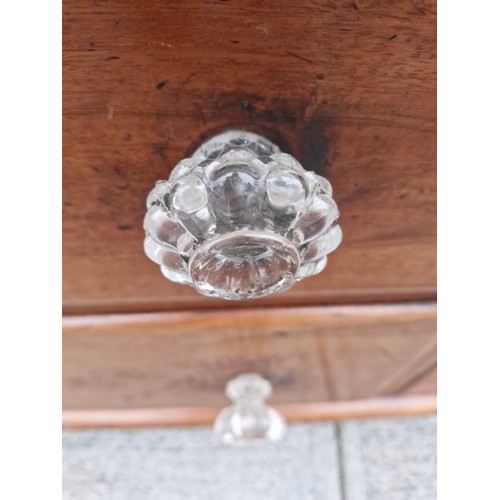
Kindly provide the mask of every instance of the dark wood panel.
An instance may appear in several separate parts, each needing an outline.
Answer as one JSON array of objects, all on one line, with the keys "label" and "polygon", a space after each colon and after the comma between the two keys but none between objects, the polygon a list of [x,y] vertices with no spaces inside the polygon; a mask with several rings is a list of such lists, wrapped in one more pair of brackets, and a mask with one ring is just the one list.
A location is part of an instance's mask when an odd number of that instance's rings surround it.
[{"label": "dark wood panel", "polygon": [[435,13],[435,4],[416,0],[333,2],[266,1],[186,2],[65,0],[63,10],[63,93],[64,312],[70,313],[137,311],[221,307],[220,301],[199,296],[193,290],[166,281],[142,253],[142,226],[145,196],[157,178],[166,178],[176,162],[190,153],[202,139],[228,126],[241,126],[264,134],[300,159],[306,167],[331,179],[341,212],[345,240],[322,274],[304,281],[284,295],[236,305],[240,307],[421,299],[435,298]]},{"label": "dark wood panel", "polygon": [[415,354],[435,344],[435,304],[396,306],[359,306],[243,311],[198,312],[72,317],[64,318],[63,353],[63,400],[65,409],[74,410],[200,407],[220,406],[225,404],[224,387],[227,381],[239,373],[253,371],[261,373],[273,383],[275,390],[273,401],[277,404],[309,404],[332,401],[363,400],[381,394],[377,391],[383,382],[409,364],[414,365]]}]

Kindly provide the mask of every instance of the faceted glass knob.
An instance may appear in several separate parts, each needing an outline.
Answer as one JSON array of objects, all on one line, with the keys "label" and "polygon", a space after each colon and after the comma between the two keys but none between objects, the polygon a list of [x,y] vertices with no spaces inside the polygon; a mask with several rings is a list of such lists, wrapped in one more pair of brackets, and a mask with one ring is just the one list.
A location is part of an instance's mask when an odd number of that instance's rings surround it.
[{"label": "faceted glass knob", "polygon": [[202,294],[230,300],[241,300],[257,298],[288,289],[297,281],[323,271],[327,261],[327,255],[338,247],[343,236],[337,221],[340,212],[332,196],[332,188],[328,180],[303,168],[293,157],[280,151],[278,147],[259,135],[234,129],[216,136],[205,143],[189,158],[182,160],[174,169],[168,181],[159,181],[147,198],[147,211],[144,224],[146,235],[144,246],[146,255],[161,267],[162,274],[172,281],[193,286]]},{"label": "faceted glass knob", "polygon": [[286,432],[286,422],[281,414],[269,406],[264,402],[272,395],[272,387],[269,382],[258,374],[242,374],[229,382],[226,387],[226,396],[235,403],[221,411],[214,424],[214,432],[224,443],[239,444],[247,444],[262,441],[279,441]]}]

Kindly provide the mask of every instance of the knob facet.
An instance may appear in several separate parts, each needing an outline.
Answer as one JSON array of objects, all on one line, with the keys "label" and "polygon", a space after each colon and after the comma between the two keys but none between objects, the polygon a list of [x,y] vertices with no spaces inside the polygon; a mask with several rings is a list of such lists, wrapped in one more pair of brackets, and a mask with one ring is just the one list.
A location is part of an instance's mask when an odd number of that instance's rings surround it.
[{"label": "knob facet", "polygon": [[258,374],[241,374],[226,385],[226,396],[235,403],[223,409],[216,419],[214,426],[214,432],[224,443],[239,444],[245,444],[262,441],[279,441],[286,432],[286,423],[282,415],[274,409],[269,407],[264,401],[272,395],[272,387],[269,382]]},{"label": "knob facet", "polygon": [[328,180],[312,172],[304,170],[295,158],[280,151],[278,147],[259,135],[243,131],[231,130],[216,136],[205,143],[189,158],[183,160],[174,168],[168,181],[158,181],[146,200],[148,209],[144,222],[146,255],[160,266],[164,276],[175,282],[192,285],[202,294],[230,300],[243,300],[261,297],[290,288],[297,281],[320,272],[326,266],[326,255],[337,248],[343,236],[337,221],[340,212],[332,196],[332,188]]}]

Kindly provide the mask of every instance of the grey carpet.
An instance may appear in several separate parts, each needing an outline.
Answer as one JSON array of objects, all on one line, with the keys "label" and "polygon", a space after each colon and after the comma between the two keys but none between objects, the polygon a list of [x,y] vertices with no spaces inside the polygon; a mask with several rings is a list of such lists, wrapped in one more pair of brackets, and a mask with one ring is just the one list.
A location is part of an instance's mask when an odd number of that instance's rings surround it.
[{"label": "grey carpet", "polygon": [[349,421],[338,425],[332,423],[292,424],[284,441],[273,445],[245,447],[233,447],[217,443],[209,428],[181,428],[126,430],[73,430],[63,432],[63,500],[394,500],[433,500],[435,496],[435,417]]},{"label": "grey carpet", "polygon": [[123,431],[119,430],[65,431],[63,438],[63,500],[70,500],[238,500],[296,500],[340,500],[337,459],[334,445],[334,428],[332,424],[321,423],[316,425],[292,425],[284,440],[278,444],[247,447],[233,447],[217,443],[208,428],[140,430]]},{"label": "grey carpet", "polygon": [[345,422],[340,427],[340,438],[345,500],[432,500],[436,498],[436,417],[415,417]]}]

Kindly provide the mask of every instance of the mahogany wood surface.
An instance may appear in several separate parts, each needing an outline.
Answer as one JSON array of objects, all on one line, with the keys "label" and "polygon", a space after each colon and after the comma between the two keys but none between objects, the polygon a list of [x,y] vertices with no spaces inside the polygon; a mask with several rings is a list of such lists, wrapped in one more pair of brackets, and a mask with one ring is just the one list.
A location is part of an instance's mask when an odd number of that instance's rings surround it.
[{"label": "mahogany wood surface", "polygon": [[[376,1],[255,1],[64,0],[63,5],[63,301],[65,314],[91,314],[116,312],[260,307],[435,299],[435,190],[436,3],[417,0]],[[330,178],[341,213],[344,241],[322,274],[303,281],[286,293],[243,303],[228,303],[202,297],[191,288],[166,281],[142,251],[144,200],[157,179],[167,178],[172,167],[214,132],[236,126],[260,132],[297,157],[305,167]],[[297,374],[301,367],[293,364],[318,359],[314,341],[292,329],[282,337],[274,330],[263,341],[249,340],[249,349],[257,352],[260,344],[276,349],[281,346],[304,355],[303,361],[280,360],[286,373]],[[304,397],[340,397],[334,383],[329,390],[323,382],[316,386],[322,367],[309,365],[309,381],[297,382]],[[73,335],[71,341],[92,352],[99,347],[85,342],[103,341],[102,350],[117,364],[107,335],[90,339]],[[150,353],[170,334],[175,352],[177,337],[172,331],[148,333],[141,348]],[[216,364],[222,370],[213,384],[220,391],[224,378],[238,369],[223,357]],[[206,335],[184,332],[194,348],[196,338],[211,339],[208,344],[232,342],[216,332]],[[134,405],[169,397],[156,395],[129,395]],[[348,349],[337,335],[330,338],[323,329],[320,338],[340,349]],[[233,342],[243,345],[253,329],[234,332]],[[123,351],[137,331],[117,335]],[[271,374],[277,358],[261,358]],[[342,396],[349,396],[358,390],[350,386]],[[374,336],[383,344],[383,333]]]},{"label": "mahogany wood surface", "polygon": [[[419,381],[415,359],[424,353],[427,360],[435,349],[436,318],[435,303],[380,306],[346,306],[193,312],[129,314],[125,315],[68,317],[64,319],[63,352],[63,405],[65,410],[127,410],[153,408],[220,407],[228,403],[224,396],[225,383],[242,372],[258,372],[270,380],[274,387],[273,404],[291,405],[366,400],[371,398],[435,392],[435,387],[427,385],[423,391],[411,391],[413,380]],[[379,390],[385,386],[390,389],[386,392]]]}]

